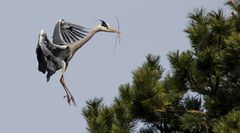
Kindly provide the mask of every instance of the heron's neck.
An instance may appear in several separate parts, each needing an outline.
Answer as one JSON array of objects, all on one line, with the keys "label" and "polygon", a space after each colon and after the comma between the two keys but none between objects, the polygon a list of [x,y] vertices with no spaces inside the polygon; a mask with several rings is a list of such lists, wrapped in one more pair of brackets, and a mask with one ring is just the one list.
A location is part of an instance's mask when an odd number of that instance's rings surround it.
[{"label": "heron's neck", "polygon": [[74,44],[69,45],[70,48],[73,52],[74,53],[86,43],[99,31],[99,28],[97,27],[93,28],[88,34],[89,35],[87,35],[79,41],[72,43]]}]

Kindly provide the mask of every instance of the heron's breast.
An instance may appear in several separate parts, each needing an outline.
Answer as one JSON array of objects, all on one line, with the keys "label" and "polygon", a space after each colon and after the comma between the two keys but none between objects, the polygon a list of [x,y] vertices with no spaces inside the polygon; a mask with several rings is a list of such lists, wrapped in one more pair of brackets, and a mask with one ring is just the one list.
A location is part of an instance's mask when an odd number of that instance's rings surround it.
[{"label": "heron's breast", "polygon": [[67,58],[69,55],[69,50],[65,50],[55,49],[57,50],[53,50],[52,52],[55,57],[57,57],[62,60],[66,60],[64,59]]}]

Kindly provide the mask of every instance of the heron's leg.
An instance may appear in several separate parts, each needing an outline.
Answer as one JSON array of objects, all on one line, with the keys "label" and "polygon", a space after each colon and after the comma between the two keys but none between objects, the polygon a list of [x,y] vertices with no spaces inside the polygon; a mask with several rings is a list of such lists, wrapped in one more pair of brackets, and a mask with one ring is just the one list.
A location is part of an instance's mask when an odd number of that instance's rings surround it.
[{"label": "heron's leg", "polygon": [[66,93],[66,97],[65,95],[64,98],[67,98],[68,103],[71,104],[71,100],[76,107],[76,104],[74,98],[67,87],[64,80],[64,75],[66,68],[66,64],[63,60],[61,66],[62,64],[62,74],[60,80],[61,83]]},{"label": "heron's leg", "polygon": [[64,79],[64,75],[63,77],[62,75],[60,81],[63,86],[66,93],[66,95],[62,98],[67,98],[69,105],[72,100],[75,106],[76,105],[74,99],[74,97],[73,97],[65,83]]},{"label": "heron's leg", "polygon": [[70,97],[69,90],[68,90],[64,80],[64,76],[62,75],[60,79],[60,81],[66,93],[66,96],[65,94],[64,98],[67,97],[69,103],[70,100]]}]

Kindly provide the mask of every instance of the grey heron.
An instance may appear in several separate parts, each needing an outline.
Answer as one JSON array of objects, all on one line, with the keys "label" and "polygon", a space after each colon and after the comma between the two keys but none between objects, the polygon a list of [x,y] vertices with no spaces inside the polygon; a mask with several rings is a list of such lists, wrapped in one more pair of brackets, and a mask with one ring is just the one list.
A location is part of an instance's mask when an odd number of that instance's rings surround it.
[{"label": "grey heron", "polygon": [[101,23],[89,30],[86,28],[79,25],[64,21],[63,19],[60,19],[56,25],[55,26],[53,36],[53,42],[50,42],[45,31],[43,30],[42,29],[39,35],[36,50],[37,57],[38,63],[38,70],[44,74],[47,72],[46,79],[47,77],[47,81],[49,81],[51,76],[56,72],[56,71],[61,69],[61,75],[60,82],[62,85],[64,89],[66,94],[63,98],[67,98],[67,102],[71,105],[71,101],[76,107],[76,104],[73,96],[66,85],[64,79],[64,74],[68,66],[69,62],[72,58],[78,49],[80,48],[86,43],[98,32],[108,32],[120,34],[120,32],[110,27],[105,21],[101,20],[100,19]]}]

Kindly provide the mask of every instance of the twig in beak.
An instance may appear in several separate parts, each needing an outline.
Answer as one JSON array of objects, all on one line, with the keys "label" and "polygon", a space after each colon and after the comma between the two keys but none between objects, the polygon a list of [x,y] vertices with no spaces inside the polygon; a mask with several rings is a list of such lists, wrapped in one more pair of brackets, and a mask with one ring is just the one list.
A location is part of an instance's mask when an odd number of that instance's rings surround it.
[{"label": "twig in beak", "polygon": [[118,25],[117,30],[118,32],[115,39],[115,43],[114,52],[116,51],[117,42],[119,45],[121,41],[120,34],[120,24],[118,18],[114,15],[110,15],[112,16],[116,19],[117,23],[117,27]]}]

